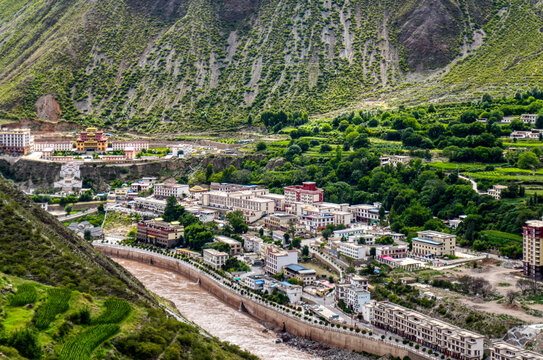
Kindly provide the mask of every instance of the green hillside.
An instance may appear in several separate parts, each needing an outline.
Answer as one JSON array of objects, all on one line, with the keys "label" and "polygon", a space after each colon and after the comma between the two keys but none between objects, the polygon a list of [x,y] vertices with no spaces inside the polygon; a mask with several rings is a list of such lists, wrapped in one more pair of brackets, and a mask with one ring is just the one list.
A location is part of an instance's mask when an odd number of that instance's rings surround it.
[{"label": "green hillside", "polygon": [[251,355],[240,350],[235,346],[224,344],[202,335],[193,327],[168,318],[154,299],[137,280],[119,266],[96,251],[88,244],[77,237],[4,180],[0,179],[0,270],[0,358],[29,359],[159,359],[255,359]]},{"label": "green hillside", "polygon": [[234,0],[230,1],[192,0],[107,0],[96,2],[77,0],[31,0],[25,3],[11,0],[0,1],[0,118],[61,119],[124,129],[163,131],[237,127],[267,108],[307,111],[312,114],[323,113],[369,100],[390,104],[405,101],[466,98],[486,90],[492,93],[504,93],[540,84],[542,27],[540,5],[526,0],[389,0],[377,2],[366,0]]}]

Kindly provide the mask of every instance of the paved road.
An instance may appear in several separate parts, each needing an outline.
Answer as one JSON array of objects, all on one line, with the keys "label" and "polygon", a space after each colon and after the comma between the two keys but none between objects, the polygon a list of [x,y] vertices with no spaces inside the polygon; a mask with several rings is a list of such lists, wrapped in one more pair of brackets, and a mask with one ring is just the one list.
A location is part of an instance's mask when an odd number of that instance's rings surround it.
[{"label": "paved road", "polygon": [[481,195],[486,194],[485,192],[479,191],[477,187],[477,183],[472,179],[468,177],[462,175],[458,175],[459,178],[465,180],[465,181],[469,181],[472,185],[472,189],[476,192]]},{"label": "paved road", "polygon": [[97,208],[92,208],[82,212],[80,212],[66,216],[60,217],[57,219],[61,222],[65,222],[69,221],[97,212]]}]

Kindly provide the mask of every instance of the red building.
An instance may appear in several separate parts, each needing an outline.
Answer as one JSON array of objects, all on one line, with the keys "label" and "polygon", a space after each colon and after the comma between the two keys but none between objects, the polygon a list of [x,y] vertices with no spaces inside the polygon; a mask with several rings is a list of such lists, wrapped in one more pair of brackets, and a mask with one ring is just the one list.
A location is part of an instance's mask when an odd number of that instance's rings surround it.
[{"label": "red building", "polygon": [[159,219],[144,221],[137,224],[137,240],[169,248],[175,246],[179,240],[184,234],[184,227],[177,222],[168,223],[159,218]]},{"label": "red building", "polygon": [[301,202],[307,204],[311,204],[318,203],[323,201],[323,189],[317,188],[315,182],[303,182],[301,186],[299,185],[294,186],[284,187],[285,202],[288,204],[292,204],[296,202]]}]

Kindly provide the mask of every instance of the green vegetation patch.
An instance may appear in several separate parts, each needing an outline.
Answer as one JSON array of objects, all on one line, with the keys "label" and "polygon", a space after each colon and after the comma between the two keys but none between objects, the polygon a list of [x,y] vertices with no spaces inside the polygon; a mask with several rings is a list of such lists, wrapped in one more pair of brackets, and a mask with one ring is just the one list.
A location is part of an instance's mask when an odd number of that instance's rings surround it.
[{"label": "green vegetation patch", "polygon": [[23,306],[29,304],[35,303],[38,295],[35,286],[31,284],[23,284],[18,287],[15,295],[11,298],[10,303],[11,306]]},{"label": "green vegetation patch", "polygon": [[69,301],[71,297],[71,291],[67,289],[62,289],[54,288],[48,290],[48,297],[45,303],[38,308],[34,316],[33,321],[37,329],[42,330],[47,329],[54,320],[56,319],[57,315],[64,313],[69,309]]},{"label": "green vegetation patch", "polygon": [[127,301],[119,299],[113,298],[108,298],[104,304],[106,308],[99,316],[91,321],[92,324],[116,324],[121,322],[128,316],[132,309],[130,305]]},{"label": "green vegetation patch", "polygon": [[65,344],[60,354],[59,359],[62,360],[69,360],[90,359],[92,352],[105,341],[117,333],[120,329],[119,325],[111,324],[104,324],[92,327],[81,333],[73,339]]}]

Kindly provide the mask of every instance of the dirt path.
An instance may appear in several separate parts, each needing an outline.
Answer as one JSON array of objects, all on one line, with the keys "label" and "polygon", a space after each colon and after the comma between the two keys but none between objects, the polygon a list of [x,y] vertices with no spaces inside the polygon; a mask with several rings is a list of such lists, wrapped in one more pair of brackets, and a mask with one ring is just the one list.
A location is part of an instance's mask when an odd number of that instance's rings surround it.
[{"label": "dirt path", "polygon": [[508,315],[526,322],[532,324],[541,323],[543,320],[542,318],[533,316],[526,313],[522,310],[517,310],[517,309],[508,307],[503,304],[499,304],[493,301],[491,302],[478,302],[464,297],[460,300],[462,304],[474,309],[474,310],[486,312],[493,314],[499,314]]}]

